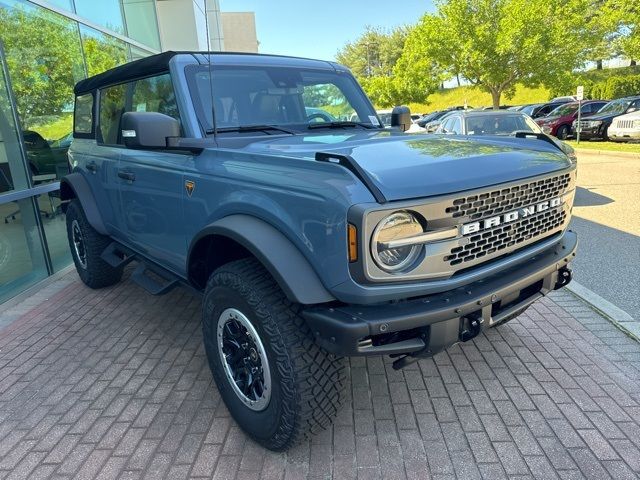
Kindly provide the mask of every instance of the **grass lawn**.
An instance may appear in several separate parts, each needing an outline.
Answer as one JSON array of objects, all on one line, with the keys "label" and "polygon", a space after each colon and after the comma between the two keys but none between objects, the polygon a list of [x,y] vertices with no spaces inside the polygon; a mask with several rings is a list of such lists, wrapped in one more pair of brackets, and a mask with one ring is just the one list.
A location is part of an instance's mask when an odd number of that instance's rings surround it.
[{"label": "grass lawn", "polygon": [[625,152],[640,153],[640,143],[619,143],[615,142],[593,141],[581,141],[578,145],[575,139],[571,141],[565,141],[574,148],[581,149],[601,150]]}]

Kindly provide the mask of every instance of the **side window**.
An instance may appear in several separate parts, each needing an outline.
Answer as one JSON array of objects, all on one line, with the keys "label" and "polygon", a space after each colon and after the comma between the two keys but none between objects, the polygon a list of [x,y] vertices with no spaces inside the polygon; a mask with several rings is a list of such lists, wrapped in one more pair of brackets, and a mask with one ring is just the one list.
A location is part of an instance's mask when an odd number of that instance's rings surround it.
[{"label": "side window", "polygon": [[74,134],[79,134],[82,136],[91,135],[93,132],[93,107],[94,97],[92,93],[91,94],[87,94],[76,97],[74,113]]},{"label": "side window", "polygon": [[143,79],[102,89],[100,94],[99,135],[98,139],[101,143],[113,145],[123,144],[121,136],[121,118],[124,112],[132,111],[143,112],[158,112],[172,117],[180,121],[174,90],[169,73]]},{"label": "side window", "polygon": [[100,90],[100,106],[98,136],[98,141],[102,143],[114,145],[120,143],[120,120],[125,110],[127,85],[122,84]]},{"label": "side window", "polygon": [[460,117],[456,116],[453,120],[452,127],[451,125],[450,133],[459,135],[462,134],[462,129]]},{"label": "side window", "polygon": [[180,121],[175,94],[169,73],[157,76],[143,79],[135,81],[133,89],[131,108],[132,111],[143,112],[158,112],[169,116]]},{"label": "side window", "polygon": [[440,129],[441,133],[448,133],[450,130],[452,123],[452,119],[450,118],[448,118],[441,124]]}]

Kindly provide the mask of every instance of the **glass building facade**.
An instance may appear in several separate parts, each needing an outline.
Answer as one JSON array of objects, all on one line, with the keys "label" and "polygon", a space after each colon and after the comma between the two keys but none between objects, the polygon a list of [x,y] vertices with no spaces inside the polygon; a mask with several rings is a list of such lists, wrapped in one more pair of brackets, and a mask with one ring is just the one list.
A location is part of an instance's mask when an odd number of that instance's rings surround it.
[{"label": "glass building facade", "polygon": [[59,179],[68,172],[67,150],[71,141],[73,118],[73,86],[77,81],[126,62],[161,51],[155,0],[0,0],[0,303],[71,263],[67,240],[65,219],[60,210]]}]

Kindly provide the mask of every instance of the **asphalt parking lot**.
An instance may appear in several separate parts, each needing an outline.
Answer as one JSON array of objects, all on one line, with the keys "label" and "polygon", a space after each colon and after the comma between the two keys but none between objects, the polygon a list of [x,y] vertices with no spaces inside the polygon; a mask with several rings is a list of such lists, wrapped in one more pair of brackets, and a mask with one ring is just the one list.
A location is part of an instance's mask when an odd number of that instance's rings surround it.
[{"label": "asphalt parking lot", "polygon": [[286,453],[267,452],[246,438],[231,419],[212,382],[201,344],[199,300],[181,289],[163,297],[151,297],[129,281],[105,290],[90,291],[70,272],[34,294],[2,306],[0,316],[0,478],[235,478],[239,479],[324,478],[458,478],[462,479],[539,478],[636,478],[640,473],[640,346],[568,292],[556,292],[507,325],[489,331],[473,341],[397,372],[391,369],[387,359],[351,359],[350,398],[332,428]]}]

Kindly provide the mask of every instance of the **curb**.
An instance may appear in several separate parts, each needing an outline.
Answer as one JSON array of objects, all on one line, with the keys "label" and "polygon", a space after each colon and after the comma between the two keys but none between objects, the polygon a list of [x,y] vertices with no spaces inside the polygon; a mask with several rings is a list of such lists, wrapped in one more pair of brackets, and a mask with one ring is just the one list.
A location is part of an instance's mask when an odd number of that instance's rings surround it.
[{"label": "curb", "polygon": [[630,152],[626,152],[611,150],[584,149],[578,147],[574,147],[574,149],[577,154],[592,155],[598,155],[605,156],[626,158],[635,159],[640,158],[640,153]]},{"label": "curb", "polygon": [[601,314],[617,327],[631,337],[640,343],[640,321],[636,321],[626,312],[598,295],[589,289],[578,283],[574,280],[565,287],[573,294],[584,301],[595,310]]}]

